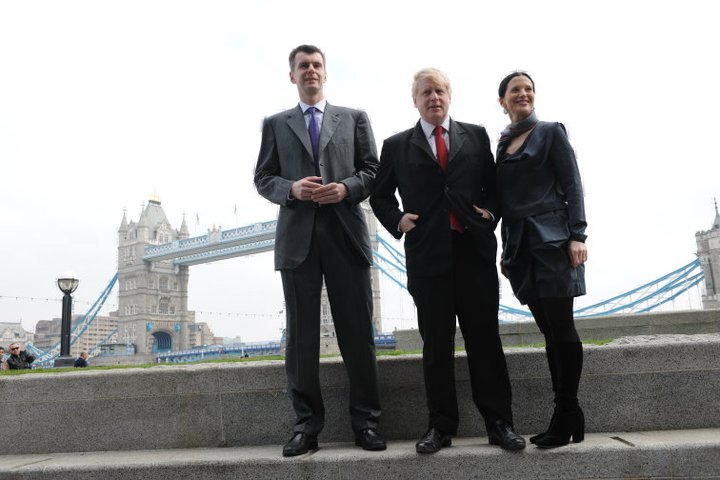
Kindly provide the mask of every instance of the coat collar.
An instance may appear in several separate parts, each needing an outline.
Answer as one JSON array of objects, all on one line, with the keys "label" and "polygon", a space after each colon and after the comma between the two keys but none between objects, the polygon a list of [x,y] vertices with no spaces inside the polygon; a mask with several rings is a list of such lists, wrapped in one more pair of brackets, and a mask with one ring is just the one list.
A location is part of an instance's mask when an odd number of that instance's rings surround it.
[{"label": "coat collar", "polygon": [[[450,118],[450,126],[449,130],[450,140],[450,149],[448,155],[448,162],[452,162],[456,155],[461,151],[465,141],[465,130],[462,125]],[[425,152],[428,157],[435,162],[438,162],[432,151],[421,125],[419,119],[410,135],[410,142],[418,147]]]},{"label": "coat collar", "polygon": [[[309,134],[303,112],[299,104],[298,106],[287,111],[287,124],[300,141],[312,160],[312,149]],[[323,121],[321,127],[319,151],[321,156],[323,151],[332,137],[340,122],[340,118],[337,108],[326,102],[325,110],[323,113]]]}]

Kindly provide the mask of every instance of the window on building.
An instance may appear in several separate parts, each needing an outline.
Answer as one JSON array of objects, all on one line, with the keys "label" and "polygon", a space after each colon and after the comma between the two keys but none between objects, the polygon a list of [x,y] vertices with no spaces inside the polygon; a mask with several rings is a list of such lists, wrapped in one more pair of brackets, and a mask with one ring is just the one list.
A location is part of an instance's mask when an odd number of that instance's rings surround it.
[{"label": "window on building", "polygon": [[159,306],[159,314],[169,314],[169,309],[170,299],[165,297],[164,297],[160,299]]}]

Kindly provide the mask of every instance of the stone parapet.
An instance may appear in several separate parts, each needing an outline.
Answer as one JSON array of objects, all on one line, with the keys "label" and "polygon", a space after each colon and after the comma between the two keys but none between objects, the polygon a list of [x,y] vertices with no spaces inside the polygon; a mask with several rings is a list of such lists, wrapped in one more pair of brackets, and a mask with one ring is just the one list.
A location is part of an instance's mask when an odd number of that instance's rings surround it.
[{"label": "stone parapet", "polygon": [[[280,445],[288,440],[294,420],[286,389],[286,378],[282,360],[241,363],[182,365],[0,376],[0,422],[5,432],[13,432],[11,441],[4,442],[4,454],[13,454]],[[711,335],[678,339],[587,347],[579,400],[586,412],[588,432],[626,432],[720,427],[717,396],[720,391],[720,337]],[[383,408],[381,431],[391,440],[417,439],[426,430],[426,412],[421,360],[419,354],[378,358]],[[546,429],[552,410],[550,381],[543,348],[506,349],[513,390],[515,423],[518,432],[526,434]],[[320,373],[327,415],[326,426],[320,437],[320,442],[349,442],[353,439],[347,412],[348,385],[344,366],[339,358],[322,359]],[[458,437],[484,436],[482,422],[472,402],[465,354],[457,354],[456,372],[461,422]]]}]

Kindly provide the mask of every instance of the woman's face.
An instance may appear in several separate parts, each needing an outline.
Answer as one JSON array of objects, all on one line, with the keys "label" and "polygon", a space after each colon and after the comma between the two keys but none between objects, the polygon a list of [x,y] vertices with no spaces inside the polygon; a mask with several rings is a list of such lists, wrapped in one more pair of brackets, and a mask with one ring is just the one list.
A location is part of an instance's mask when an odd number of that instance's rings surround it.
[{"label": "woman's face", "polygon": [[523,75],[519,75],[511,79],[509,83],[504,97],[500,98],[499,102],[502,107],[507,110],[510,120],[514,123],[519,121],[530,115],[534,107],[534,90],[533,85],[529,78]]}]

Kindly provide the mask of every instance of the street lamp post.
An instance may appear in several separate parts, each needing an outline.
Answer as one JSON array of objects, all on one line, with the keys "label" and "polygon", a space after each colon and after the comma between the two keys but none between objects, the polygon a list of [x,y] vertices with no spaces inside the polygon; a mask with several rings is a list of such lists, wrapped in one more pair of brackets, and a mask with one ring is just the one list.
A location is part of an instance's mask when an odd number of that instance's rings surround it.
[{"label": "street lamp post", "polygon": [[66,367],[74,365],[74,358],[70,356],[70,341],[71,329],[72,307],[72,299],[71,294],[77,289],[79,282],[78,276],[70,272],[66,272],[57,279],[57,283],[60,290],[64,293],[62,309],[60,349],[60,355],[54,362],[54,367]]}]

